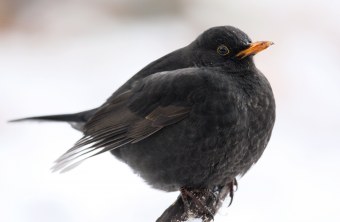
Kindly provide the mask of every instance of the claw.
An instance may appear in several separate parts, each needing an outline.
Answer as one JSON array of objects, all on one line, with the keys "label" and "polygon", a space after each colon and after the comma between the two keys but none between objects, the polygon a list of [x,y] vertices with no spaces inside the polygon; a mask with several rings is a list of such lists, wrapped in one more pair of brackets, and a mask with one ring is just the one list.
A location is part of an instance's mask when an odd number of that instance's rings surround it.
[{"label": "claw", "polygon": [[235,177],[233,181],[234,183],[235,189],[235,193],[238,189],[238,182]]},{"label": "claw", "polygon": [[[233,201],[233,199],[235,191],[237,191],[238,187],[238,183],[235,177],[231,182],[226,185],[229,187],[229,195],[231,199],[230,200],[228,207],[230,207]],[[235,190],[234,188],[235,186]]]}]

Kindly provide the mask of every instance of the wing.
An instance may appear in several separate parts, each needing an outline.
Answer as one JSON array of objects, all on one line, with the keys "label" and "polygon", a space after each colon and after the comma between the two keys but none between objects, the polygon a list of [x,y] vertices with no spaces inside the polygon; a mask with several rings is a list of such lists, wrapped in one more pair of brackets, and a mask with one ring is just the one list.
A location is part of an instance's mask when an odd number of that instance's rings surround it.
[{"label": "wing", "polygon": [[201,70],[197,68],[188,68],[179,70],[157,73],[133,84],[132,88],[109,100],[103,105],[85,125],[83,129],[84,135],[76,144],[58,159],[52,169],[54,171],[58,171],[65,172],[77,166],[85,160],[101,153],[115,149],[130,143],[136,143],[150,136],[165,127],[176,123],[188,117],[191,110],[192,104],[188,98],[201,86],[204,85],[204,78],[198,74]]}]

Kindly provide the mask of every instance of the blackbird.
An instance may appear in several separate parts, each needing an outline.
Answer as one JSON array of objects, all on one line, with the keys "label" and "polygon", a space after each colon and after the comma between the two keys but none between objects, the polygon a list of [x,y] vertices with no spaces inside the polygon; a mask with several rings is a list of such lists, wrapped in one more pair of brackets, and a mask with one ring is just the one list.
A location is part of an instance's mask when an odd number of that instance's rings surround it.
[{"label": "blackbird", "polygon": [[109,151],[120,160],[126,163],[152,187],[166,191],[181,191],[187,187],[202,189],[208,189],[235,183],[235,177],[244,175],[261,156],[270,138],[275,119],[275,102],[271,87],[266,78],[255,66],[252,56],[273,44],[268,41],[253,42],[243,31],[231,26],[221,26],[208,29],[187,46],[172,52],[146,66],[123,85],[99,108],[73,114],[32,117],[13,121],[34,120],[67,121],[75,128],[83,132],[84,136],[70,149],[58,159],[52,169],[56,171],[64,172],[71,169],[90,157]]}]

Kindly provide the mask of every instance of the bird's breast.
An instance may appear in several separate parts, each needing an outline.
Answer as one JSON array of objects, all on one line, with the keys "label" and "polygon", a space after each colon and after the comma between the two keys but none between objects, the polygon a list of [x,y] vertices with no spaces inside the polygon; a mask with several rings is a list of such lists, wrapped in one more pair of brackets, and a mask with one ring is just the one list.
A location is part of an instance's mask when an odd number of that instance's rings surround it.
[{"label": "bird's breast", "polygon": [[226,83],[221,87],[212,89],[206,88],[199,89],[188,98],[192,104],[191,112],[187,118],[173,125],[168,126],[157,132],[152,136],[134,144],[130,144],[113,151],[113,153],[129,165],[151,185],[157,188],[169,191],[177,189],[181,186],[207,186],[220,185],[227,180],[245,172],[259,159],[269,139],[273,125],[275,116],[273,100],[266,93],[255,93],[249,96],[238,88],[231,88]]}]

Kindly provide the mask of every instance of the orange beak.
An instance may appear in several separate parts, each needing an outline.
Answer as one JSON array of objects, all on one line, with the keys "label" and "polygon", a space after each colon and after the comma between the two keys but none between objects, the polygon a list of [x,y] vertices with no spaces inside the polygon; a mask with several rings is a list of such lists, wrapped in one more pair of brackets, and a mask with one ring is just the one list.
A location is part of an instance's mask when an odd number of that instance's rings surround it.
[{"label": "orange beak", "polygon": [[254,55],[262,51],[275,43],[271,42],[272,41],[259,41],[250,44],[249,47],[244,50],[243,50],[236,55],[238,58],[242,59],[251,55]]}]

